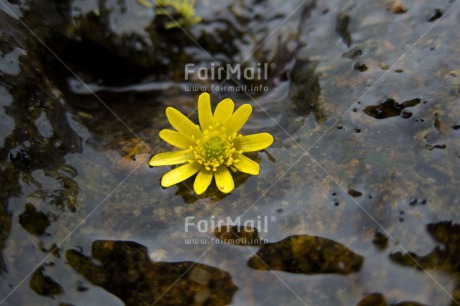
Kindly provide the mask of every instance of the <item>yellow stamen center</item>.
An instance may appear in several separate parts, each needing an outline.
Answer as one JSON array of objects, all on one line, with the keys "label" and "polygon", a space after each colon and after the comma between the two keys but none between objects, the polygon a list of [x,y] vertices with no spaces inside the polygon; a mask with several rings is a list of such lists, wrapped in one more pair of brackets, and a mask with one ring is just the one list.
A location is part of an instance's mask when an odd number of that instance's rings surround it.
[{"label": "yellow stamen center", "polygon": [[204,152],[207,159],[219,159],[225,151],[226,147],[225,139],[224,139],[220,136],[213,136],[213,137],[206,141],[203,145]]},{"label": "yellow stamen center", "polygon": [[208,127],[203,133],[203,138],[196,140],[196,144],[194,148],[192,148],[196,161],[204,166],[206,170],[210,170],[217,171],[217,168],[221,165],[231,166],[235,162],[232,156],[236,150],[234,147],[234,140],[238,135],[235,133],[229,137],[225,132],[225,128],[218,123],[216,123]]}]

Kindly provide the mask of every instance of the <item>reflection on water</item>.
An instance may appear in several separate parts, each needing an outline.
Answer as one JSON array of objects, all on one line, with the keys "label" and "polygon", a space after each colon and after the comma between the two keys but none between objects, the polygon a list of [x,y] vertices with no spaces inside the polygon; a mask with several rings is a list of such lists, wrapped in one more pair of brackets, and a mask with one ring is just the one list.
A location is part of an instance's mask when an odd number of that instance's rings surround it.
[{"label": "reflection on water", "polygon": [[[217,203],[228,196],[230,194],[225,194],[219,191],[215,184],[210,185],[206,191],[200,195],[196,195],[193,189],[193,186],[195,177],[193,175],[192,177],[178,184],[177,183],[178,188],[175,194],[183,199],[184,203],[188,204],[192,204],[202,198],[209,198],[213,202]],[[236,189],[240,186],[252,176],[252,175],[247,174],[239,171],[233,174],[234,184]],[[260,157],[255,153],[249,152],[245,155],[258,162],[260,161]]]},{"label": "reflection on water", "polygon": [[125,241],[108,241],[100,240],[92,243],[92,257],[87,256],[76,250],[68,250],[66,255],[69,265],[95,285],[100,286],[118,297],[128,306],[153,305],[226,305],[230,303],[233,295],[238,289],[233,283],[231,277],[228,272],[209,266],[192,262],[150,262],[146,247],[135,242]]},{"label": "reflection on water", "polygon": [[279,242],[266,244],[262,245],[257,254],[250,258],[248,262],[249,267],[260,270],[279,270],[293,273],[314,274],[326,273],[347,274],[354,273],[359,271],[363,262],[364,258],[348,249],[347,247],[335,241],[320,237],[301,235],[287,237]]}]

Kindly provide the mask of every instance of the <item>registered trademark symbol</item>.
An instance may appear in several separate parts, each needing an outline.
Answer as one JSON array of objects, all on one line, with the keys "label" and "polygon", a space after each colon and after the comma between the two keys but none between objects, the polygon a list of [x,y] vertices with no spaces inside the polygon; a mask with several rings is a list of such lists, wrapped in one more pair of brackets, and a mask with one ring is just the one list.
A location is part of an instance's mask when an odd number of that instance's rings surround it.
[{"label": "registered trademark symbol", "polygon": [[275,222],[276,220],[276,216],[271,216],[271,222]]},{"label": "registered trademark symbol", "polygon": [[272,70],[275,70],[276,68],[276,64],[274,63],[273,62],[270,66]]}]

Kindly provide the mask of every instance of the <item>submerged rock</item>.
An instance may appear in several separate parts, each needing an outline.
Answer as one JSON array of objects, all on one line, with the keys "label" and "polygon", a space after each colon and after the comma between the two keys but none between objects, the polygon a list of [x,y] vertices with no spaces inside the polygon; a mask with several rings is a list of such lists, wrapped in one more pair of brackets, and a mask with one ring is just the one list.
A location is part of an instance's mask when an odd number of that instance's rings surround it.
[{"label": "submerged rock", "polygon": [[460,225],[450,221],[446,221],[427,225],[427,230],[431,237],[443,245],[443,247],[435,247],[432,252],[426,255],[419,255],[412,252],[405,253],[397,252],[390,255],[391,260],[399,264],[412,267],[416,269],[436,269],[448,272],[455,272],[460,273]]},{"label": "submerged rock", "polygon": [[389,305],[398,306],[424,306],[424,304],[416,303],[418,302],[408,301],[404,301],[397,303],[393,303],[389,304],[386,299],[384,295],[380,293],[373,293],[366,295],[363,299],[358,302],[357,306],[385,306]]},{"label": "submerged rock", "polygon": [[344,274],[354,273],[359,271],[363,262],[363,257],[353,252],[343,245],[332,240],[319,237],[303,235],[290,236],[278,242],[266,244],[262,246],[255,256],[251,257],[248,262],[249,267],[259,270],[277,270],[294,273],[313,274],[329,273]]},{"label": "submerged rock", "polygon": [[422,101],[418,97],[401,103],[396,102],[394,99],[388,99],[381,103],[377,105],[368,106],[364,109],[364,113],[368,115],[377,119],[383,119],[397,116],[402,115],[402,117],[406,119],[411,117],[413,113],[405,112],[404,113],[404,109],[408,107],[412,107],[417,105]]},{"label": "submerged rock", "polygon": [[28,203],[25,207],[25,211],[19,216],[19,223],[30,233],[36,235],[40,235],[44,233],[47,227],[51,224],[49,219],[47,215],[42,212],[37,210],[33,204]]},{"label": "submerged rock", "polygon": [[366,295],[364,298],[357,303],[357,306],[386,306],[388,305],[386,300],[383,294],[379,293],[373,293]]},{"label": "submerged rock", "polygon": [[44,275],[44,269],[45,268],[41,267],[34,271],[31,277],[29,285],[31,289],[35,291],[38,294],[44,296],[52,296],[57,295],[63,293],[63,289],[61,285],[48,276]]},{"label": "submerged rock", "polygon": [[238,288],[234,285],[228,272],[202,264],[191,262],[150,262],[146,247],[138,243],[127,241],[112,241],[100,240],[94,242],[92,246],[92,257],[87,256],[76,250],[67,250],[66,257],[70,266],[94,284],[100,286],[121,299],[127,306],[154,305],[226,305],[231,303],[232,297]]}]

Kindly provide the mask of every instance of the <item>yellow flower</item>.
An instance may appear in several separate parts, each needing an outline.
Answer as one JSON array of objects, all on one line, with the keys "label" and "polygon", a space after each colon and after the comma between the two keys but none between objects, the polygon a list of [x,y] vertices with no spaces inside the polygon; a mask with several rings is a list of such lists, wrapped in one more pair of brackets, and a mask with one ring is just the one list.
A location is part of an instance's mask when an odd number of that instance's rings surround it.
[{"label": "yellow flower", "polygon": [[224,193],[230,193],[234,188],[234,180],[228,169],[229,168],[253,175],[259,175],[259,164],[242,154],[261,150],[273,144],[273,136],[267,133],[261,133],[244,136],[238,133],[249,117],[253,108],[248,104],[241,105],[234,113],[234,102],[230,99],[224,99],[218,104],[213,114],[211,108],[210,97],[209,93],[202,93],[198,100],[198,117],[200,125],[196,125],[180,112],[171,106],[166,109],[166,115],[169,121],[176,131],[167,129],[160,131],[159,136],[165,141],[182,150],[157,154],[150,159],[149,166],[182,165],[164,174],[161,181],[162,187],[169,187],[187,179],[198,173],[194,182],[194,189],[197,195],[205,192],[214,177],[218,189]]},{"label": "yellow flower", "polygon": [[[155,2],[159,9],[155,11],[159,15],[167,14],[168,15],[173,15],[176,13],[181,17],[179,17],[173,21],[166,23],[165,27],[168,29],[181,26],[187,27],[198,23],[201,21],[201,17],[195,15],[194,0],[156,0]],[[172,12],[167,9],[172,7]]]}]

